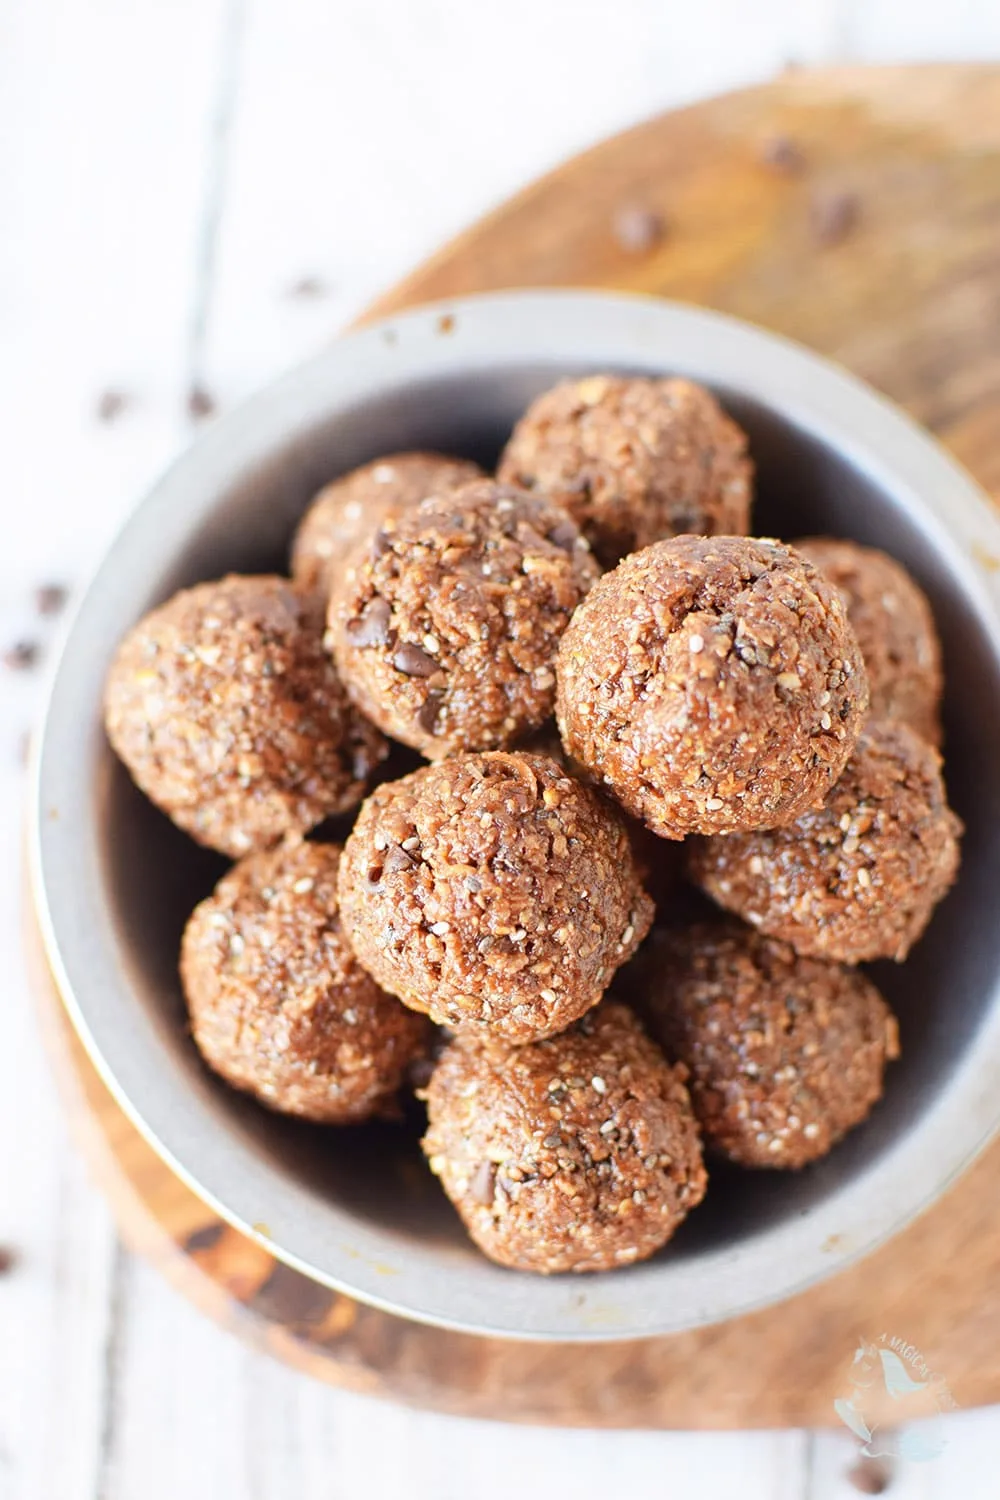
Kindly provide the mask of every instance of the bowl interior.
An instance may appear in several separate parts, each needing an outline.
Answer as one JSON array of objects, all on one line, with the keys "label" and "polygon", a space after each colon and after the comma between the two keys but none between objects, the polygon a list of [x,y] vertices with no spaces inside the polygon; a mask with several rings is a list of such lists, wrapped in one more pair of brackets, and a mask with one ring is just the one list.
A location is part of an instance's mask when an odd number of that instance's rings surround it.
[{"label": "bowl interior", "polygon": [[[261,1234],[282,1257],[330,1283],[404,1313],[463,1328],[534,1337],[620,1337],[692,1327],[784,1295],[858,1254],[918,1210],[959,1169],[996,1124],[1000,1094],[1000,926],[989,915],[1000,870],[1000,650],[989,577],[969,553],[985,545],[1000,557],[1000,529],[973,487],[928,440],[856,383],[796,348],[714,315],[631,299],[534,293],[470,300],[443,326],[434,308],[345,341],[209,431],[135,515],[82,605],[56,675],[39,765],[36,876],[55,966],[84,1040],[125,1108],[181,1173],[230,1219]],[[709,1197],[655,1260],[606,1277],[529,1278],[491,1266],[472,1247],[419,1155],[420,1108],[399,1124],[326,1130],[279,1118],[221,1084],[203,1067],[187,1032],[177,973],[178,941],[189,910],[212,888],[226,862],[194,846],[141,796],[107,746],[100,721],[100,689],[119,636],[145,611],[182,586],[229,571],[284,570],[293,526],[320,485],[372,456],[409,447],[441,448],[492,465],[517,415],[555,379],[599,369],[688,374],[711,385],[748,432],[758,472],[757,532],[789,538],[823,532],[883,547],[909,567],[930,595],[945,647],[947,783],[967,828],[961,877],[906,966],[878,965],[876,978],[899,1016],[903,1054],[873,1115],[823,1162],[796,1174],[712,1170]]]},{"label": "bowl interior", "polygon": [[[805,1211],[892,1145],[945,1082],[976,1034],[991,993],[983,979],[1000,969],[1000,927],[973,916],[988,909],[1000,861],[1000,682],[993,653],[946,562],[893,494],[818,439],[740,392],[718,388],[719,396],[747,430],[758,469],[757,532],[787,538],[823,532],[883,547],[906,564],[930,594],[944,641],[947,676],[947,769],[952,801],[967,824],[962,876],[908,965],[878,964],[877,979],[901,1019],[902,1060],[888,1072],[885,1098],[869,1120],[823,1162],[796,1175],[714,1171],[712,1192],[666,1252],[675,1259],[731,1244]],[[324,1130],[281,1119],[233,1093],[206,1073],[184,1028],[184,1009],[176,974],[178,942],[187,915],[225,869],[225,861],[196,848],[137,792],[108,749],[100,749],[100,773],[107,789],[102,857],[107,896],[145,1002],[155,1010],[168,1045],[180,1051],[193,1088],[211,1090],[229,1125],[260,1153],[321,1198],[329,1195],[403,1240],[418,1236],[449,1243],[459,1256],[475,1256],[447,1202],[422,1166],[418,1149],[419,1111],[403,1125]],[[437,448],[492,466],[517,414],[554,379],[580,369],[531,364],[470,381],[464,377],[417,384],[302,433],[264,469],[247,475],[227,491],[183,552],[150,585],[146,608],[183,585],[227,571],[285,570],[291,528],[321,483],[378,454],[411,446]]]}]

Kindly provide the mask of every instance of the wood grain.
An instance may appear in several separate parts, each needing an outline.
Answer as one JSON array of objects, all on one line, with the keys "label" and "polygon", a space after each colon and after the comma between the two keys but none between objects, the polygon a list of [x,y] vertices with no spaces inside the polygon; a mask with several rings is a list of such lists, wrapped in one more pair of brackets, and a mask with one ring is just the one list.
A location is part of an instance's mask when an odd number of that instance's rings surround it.
[{"label": "wood grain", "polygon": [[[754,319],[841,359],[931,425],[996,495],[1000,491],[1000,67],[936,67],[803,73],[653,120],[567,164],[461,237],[375,306],[373,317],[428,299],[502,286],[568,284],[630,288],[696,301]],[[128,1238],[206,1311],[292,1364],[335,1383],[438,1409],[517,1420],[585,1425],[693,1428],[804,1425],[830,1423],[858,1335],[896,1334],[918,1346],[964,1406],[1000,1399],[1000,1216],[993,1206],[1000,1172],[1000,1146],[989,1151],[936,1209],[858,1267],[779,1307],[708,1330],[667,1339],[576,1349],[485,1341],[423,1328],[355,1304],[286,1269],[218,1220],[169,1172],[121,1114],[82,1054],[38,962],[38,990],[54,1056],[78,1131]],[[615,213],[633,205],[659,216],[665,233],[645,251],[628,250],[615,238]],[[840,239],[817,235],[816,221],[842,193],[852,205],[853,222]],[[792,167],[770,161],[776,139],[794,144]]]}]

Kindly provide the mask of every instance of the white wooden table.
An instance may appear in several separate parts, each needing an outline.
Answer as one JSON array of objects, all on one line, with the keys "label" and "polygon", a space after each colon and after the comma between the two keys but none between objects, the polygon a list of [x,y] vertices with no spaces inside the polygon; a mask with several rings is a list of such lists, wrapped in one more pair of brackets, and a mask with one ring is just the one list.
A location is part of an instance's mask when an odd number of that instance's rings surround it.
[{"label": "white wooden table", "polygon": [[[38,582],[80,579],[140,493],[191,435],[193,390],[226,407],[320,344],[436,244],[536,173],[613,129],[697,95],[768,76],[790,62],[1000,56],[1000,9],[995,0],[756,0],[502,0],[10,0],[0,0],[0,517],[0,644],[52,634],[31,603]],[[19,1259],[0,1281],[0,1500],[349,1500],[405,1494],[414,1500],[675,1495],[771,1500],[830,1500],[857,1493],[845,1476],[857,1453],[849,1434],[570,1434],[469,1423],[392,1409],[319,1387],[249,1351],[209,1324],[119,1246],[107,1211],[71,1149],[43,1057],[19,956],[21,737],[37,710],[38,674],[0,669],[0,947],[5,969],[0,1076],[0,1239]],[[1000,1413],[955,1416],[946,1452],[930,1464],[901,1466],[889,1492],[900,1500],[993,1497]]]}]

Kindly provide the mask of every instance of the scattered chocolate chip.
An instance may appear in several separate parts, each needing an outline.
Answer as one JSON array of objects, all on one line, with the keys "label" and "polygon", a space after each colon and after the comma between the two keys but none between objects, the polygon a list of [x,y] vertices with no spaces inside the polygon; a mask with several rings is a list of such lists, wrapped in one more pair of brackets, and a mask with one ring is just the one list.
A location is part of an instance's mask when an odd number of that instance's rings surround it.
[{"label": "scattered chocolate chip", "polygon": [[307,275],[300,278],[291,285],[288,290],[288,297],[305,300],[315,300],[325,297],[329,290],[327,283],[320,277],[313,275]]},{"label": "scattered chocolate chip", "polygon": [[7,1275],[16,1268],[18,1258],[16,1253],[11,1247],[0,1245],[0,1276]]},{"label": "scattered chocolate chip", "polygon": [[636,254],[647,252],[663,239],[666,231],[666,222],[660,214],[646,205],[635,203],[622,205],[614,215],[613,230],[616,241],[623,250]]},{"label": "scattered chocolate chip", "polygon": [[201,420],[213,414],[216,409],[216,403],[209,391],[196,382],[189,389],[186,402],[188,414],[195,420]]},{"label": "scattered chocolate chip", "polygon": [[388,639],[388,628],[391,615],[391,607],[385,599],[377,597],[366,606],[361,615],[348,621],[345,632],[350,643],[361,648],[378,645],[384,645]]},{"label": "scattered chocolate chip", "polygon": [[96,404],[96,416],[99,421],[106,424],[110,424],[123,414],[131,403],[130,397],[122,390],[110,388],[101,393]]},{"label": "scattered chocolate chip", "polygon": [[486,1206],[493,1205],[496,1180],[496,1167],[494,1163],[485,1160],[479,1164],[469,1182],[469,1193],[477,1201]]},{"label": "scattered chocolate chip", "polygon": [[842,189],[818,190],[813,194],[810,205],[810,224],[813,236],[818,244],[832,245],[844,239],[855,225],[858,217],[859,205],[857,193]]},{"label": "scattered chocolate chip", "polygon": [[767,138],[762,144],[760,151],[761,160],[767,165],[780,172],[792,174],[801,171],[805,165],[805,156],[800,146],[788,134],[776,134]]},{"label": "scattered chocolate chip", "polygon": [[886,1460],[879,1458],[862,1458],[848,1471],[846,1477],[849,1483],[863,1495],[879,1495],[888,1490],[892,1482],[892,1471]]},{"label": "scattered chocolate chip", "polygon": [[404,642],[396,650],[393,656],[393,666],[404,675],[420,678],[429,678],[440,669],[437,661],[419,646],[410,642]]},{"label": "scattered chocolate chip", "polygon": [[29,671],[37,664],[40,654],[40,648],[36,641],[25,639],[14,642],[3,650],[0,660],[5,667],[12,671]]},{"label": "scattered chocolate chip", "polygon": [[554,1132],[544,1138],[542,1144],[546,1149],[555,1150],[562,1146],[563,1142],[560,1134]]},{"label": "scattered chocolate chip", "polygon": [[184,1252],[191,1254],[211,1250],[221,1239],[225,1231],[225,1226],[220,1220],[192,1231],[185,1239],[183,1244]]},{"label": "scattered chocolate chip", "polygon": [[54,616],[59,614],[65,606],[68,596],[68,590],[64,585],[56,583],[46,583],[38,586],[35,591],[35,606],[38,613],[44,616]]},{"label": "scattered chocolate chip", "polygon": [[385,874],[392,874],[412,867],[415,862],[407,852],[397,845],[390,845],[385,854],[383,870]]},{"label": "scattered chocolate chip", "polygon": [[574,548],[579,536],[579,530],[573,521],[568,518],[548,532],[548,539],[553,545],[568,550]]},{"label": "scattered chocolate chip", "polygon": [[435,733],[440,713],[443,694],[437,690],[431,690],[427,695],[417,714],[417,721],[420,727],[428,733]]}]

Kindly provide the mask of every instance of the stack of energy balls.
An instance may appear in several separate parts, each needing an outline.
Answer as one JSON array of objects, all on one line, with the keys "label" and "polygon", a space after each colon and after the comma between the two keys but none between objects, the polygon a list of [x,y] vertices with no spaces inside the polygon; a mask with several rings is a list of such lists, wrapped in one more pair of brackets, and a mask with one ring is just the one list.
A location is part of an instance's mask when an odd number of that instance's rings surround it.
[{"label": "stack of energy balls", "polygon": [[[238,861],[188,921],[180,961],[194,1038],[210,1067],[275,1110],[338,1125],[389,1112],[422,1071],[429,1117],[423,1151],[474,1240],[495,1261],[531,1272],[600,1271],[645,1259],[663,1246],[707,1190],[703,1151],[749,1168],[798,1168],[820,1157],[871,1110],[898,1045],[895,1019],[859,962],[906,956],[957,873],[960,826],[947,804],[939,755],[942,658],[928,602],[897,562],[847,541],[750,538],[752,471],[745,435],[707,391],[686,380],[593,376],[544,392],[516,425],[493,479],[465,460],[417,452],[384,457],[327,486],[303,519],[292,547],[291,577],[231,577],[182,592],[143,620],[123,643],[107,682],[107,733],[138,785],[191,836]],[[370,790],[392,739],[429,762]],[[692,922],[679,889],[678,865],[724,911]],[[323,820],[361,805],[344,845],[323,840]]]}]

